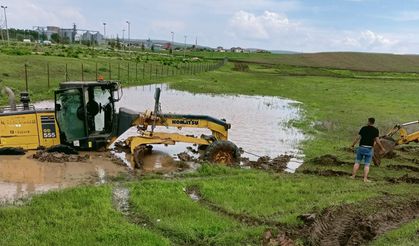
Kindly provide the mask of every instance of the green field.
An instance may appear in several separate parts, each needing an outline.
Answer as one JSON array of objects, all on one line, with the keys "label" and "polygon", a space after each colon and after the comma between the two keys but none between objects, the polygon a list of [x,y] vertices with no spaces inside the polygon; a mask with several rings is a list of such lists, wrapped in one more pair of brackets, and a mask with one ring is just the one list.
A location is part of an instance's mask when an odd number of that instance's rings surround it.
[{"label": "green field", "polygon": [[[303,103],[304,119],[290,123],[302,129],[310,138],[301,146],[306,156],[304,165],[296,174],[278,173],[205,165],[195,173],[171,178],[155,175],[134,178],[103,186],[73,188],[38,196],[19,207],[11,205],[0,208],[0,233],[8,236],[0,238],[0,245],[20,245],[24,244],[45,245],[67,244],[78,245],[153,245],[160,244],[189,245],[263,245],[265,231],[270,230],[275,234],[285,234],[297,244],[303,245],[315,242],[315,238],[304,230],[311,227],[305,224],[297,216],[308,213],[322,214],[326,211],[338,212],[352,210],[364,218],[394,210],[400,212],[400,218],[410,203],[418,204],[419,189],[417,183],[390,182],[406,174],[414,179],[419,179],[417,171],[390,168],[395,165],[418,167],[415,161],[419,158],[419,147],[410,152],[397,151],[397,156],[392,159],[385,159],[380,167],[372,167],[370,176],[374,183],[364,184],[361,179],[351,180],[349,176],[353,154],[344,149],[351,144],[359,129],[369,116],[374,116],[382,133],[397,123],[416,120],[417,93],[419,84],[415,73],[406,73],[397,65],[382,72],[353,71],[343,67],[314,68],[325,64],[294,66],[276,62],[283,56],[264,55],[275,62],[250,64],[248,71],[233,71],[234,64],[230,63],[215,71],[190,75],[178,75],[170,78],[172,88],[194,92],[278,96],[294,99]],[[418,220],[406,217],[393,228],[366,240],[362,244],[385,245],[415,245],[419,244],[418,229]],[[128,215],[119,212],[112,207],[112,188],[123,185],[130,190]],[[324,163],[316,163],[311,159],[330,153],[349,165],[328,165]],[[200,201],[192,201],[186,191],[192,189],[199,191]],[[262,55],[241,54],[248,61],[257,61]],[[21,57],[8,57],[0,61],[8,66]],[[320,176],[321,171],[334,171],[344,175]],[[151,81],[141,81],[137,84],[162,81],[157,78]],[[36,99],[48,98],[47,94],[40,94]],[[388,216],[388,221],[397,220],[397,216]],[[39,84],[40,90],[47,87]],[[413,207],[413,214],[419,212]],[[300,62],[310,63],[301,58]],[[209,53],[201,55],[209,58]]]}]

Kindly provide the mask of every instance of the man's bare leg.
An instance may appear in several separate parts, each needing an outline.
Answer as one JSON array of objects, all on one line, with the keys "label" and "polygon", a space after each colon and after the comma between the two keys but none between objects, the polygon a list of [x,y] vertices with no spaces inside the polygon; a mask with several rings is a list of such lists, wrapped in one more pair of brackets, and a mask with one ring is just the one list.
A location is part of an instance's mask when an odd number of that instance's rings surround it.
[{"label": "man's bare leg", "polygon": [[353,178],[354,179],[358,170],[359,170],[360,164],[359,163],[355,163],[353,167],[353,170],[351,178]]},{"label": "man's bare leg", "polygon": [[370,182],[370,180],[368,180],[369,166],[370,165],[365,165],[364,170],[364,182]]}]

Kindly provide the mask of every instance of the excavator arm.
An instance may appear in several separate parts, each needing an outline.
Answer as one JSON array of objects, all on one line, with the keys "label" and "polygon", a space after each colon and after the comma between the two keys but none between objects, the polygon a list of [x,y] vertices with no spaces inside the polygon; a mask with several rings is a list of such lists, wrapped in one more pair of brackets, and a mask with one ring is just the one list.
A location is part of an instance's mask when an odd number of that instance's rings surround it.
[{"label": "excavator arm", "polygon": [[399,138],[395,140],[396,145],[407,144],[411,142],[418,142],[419,140],[419,131],[414,132],[409,134],[405,127],[413,125],[419,124],[419,119],[418,121],[414,121],[396,125],[385,135],[388,137],[393,137],[397,133],[399,133]]}]

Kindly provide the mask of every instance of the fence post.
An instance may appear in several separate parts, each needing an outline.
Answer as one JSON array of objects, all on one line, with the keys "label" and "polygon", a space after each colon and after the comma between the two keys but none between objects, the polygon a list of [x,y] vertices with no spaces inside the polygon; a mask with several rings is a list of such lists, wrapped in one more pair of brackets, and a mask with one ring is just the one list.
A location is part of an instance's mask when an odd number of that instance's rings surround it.
[{"label": "fence post", "polygon": [[127,82],[131,81],[130,80],[130,63],[128,62],[127,76],[128,78],[127,77]]},{"label": "fence post", "polygon": [[138,82],[138,62],[136,62],[135,65],[135,82]]},{"label": "fence post", "polygon": [[65,79],[66,83],[68,80],[68,66],[69,65],[65,64]]},{"label": "fence post", "polygon": [[150,75],[150,81],[152,78],[152,71],[153,65],[151,62],[149,71]]},{"label": "fence post", "polygon": [[145,80],[145,63],[143,63],[143,80]]},{"label": "fence post", "polygon": [[28,75],[27,66],[26,62],[24,66],[25,70],[25,84],[26,92],[28,92]]},{"label": "fence post", "polygon": [[49,61],[47,64],[47,75],[48,89],[50,88],[50,72]]},{"label": "fence post", "polygon": [[81,67],[81,81],[84,81],[84,66],[82,62]]},{"label": "fence post", "polygon": [[109,63],[109,80],[112,80],[111,65],[111,63]]}]

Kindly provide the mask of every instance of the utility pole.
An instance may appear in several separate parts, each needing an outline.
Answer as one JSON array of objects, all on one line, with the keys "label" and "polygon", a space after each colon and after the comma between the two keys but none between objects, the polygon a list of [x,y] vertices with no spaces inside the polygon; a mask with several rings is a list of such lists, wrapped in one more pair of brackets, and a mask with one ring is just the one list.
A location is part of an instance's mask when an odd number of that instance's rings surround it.
[{"label": "utility pole", "polygon": [[126,21],[126,22],[128,26],[128,48],[130,51],[130,24],[132,24],[128,21]]},{"label": "utility pole", "polygon": [[187,37],[185,34],[184,38],[185,42],[184,40],[184,59],[186,55],[186,43]]},{"label": "utility pole", "polygon": [[173,50],[174,46],[173,48],[174,44],[174,33],[172,30],[171,35],[171,50],[173,54]]},{"label": "utility pole", "polygon": [[108,23],[103,22],[104,30],[104,36],[103,34],[105,41],[106,39],[106,24]]},{"label": "utility pole", "polygon": [[2,7],[4,11],[5,21],[5,25],[6,29],[7,41],[9,45],[9,34],[7,21],[7,17],[6,12],[7,6],[3,6],[2,4],[1,9]]}]

